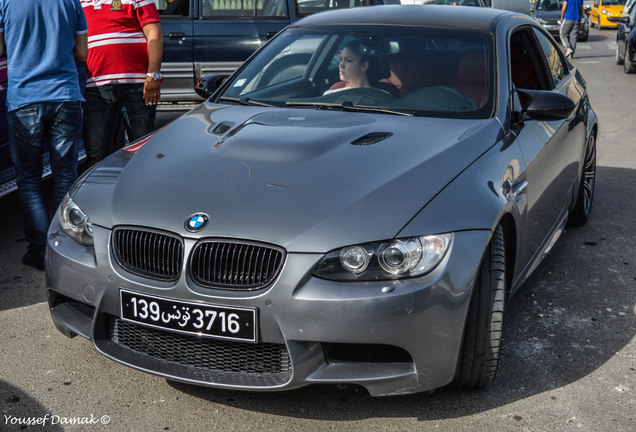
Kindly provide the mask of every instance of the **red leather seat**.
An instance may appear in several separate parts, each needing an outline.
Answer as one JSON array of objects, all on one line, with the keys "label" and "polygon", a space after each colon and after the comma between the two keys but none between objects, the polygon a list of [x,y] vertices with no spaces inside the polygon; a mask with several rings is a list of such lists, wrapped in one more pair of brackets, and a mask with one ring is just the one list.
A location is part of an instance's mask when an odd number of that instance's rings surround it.
[{"label": "red leather seat", "polygon": [[459,63],[457,74],[457,82],[453,87],[463,93],[470,98],[478,109],[484,106],[488,102],[489,93],[488,72],[486,58],[486,53],[483,51],[476,50],[465,53]]},{"label": "red leather seat", "polygon": [[422,59],[414,57],[398,56],[391,56],[390,63],[391,74],[387,81],[399,89],[401,97],[403,97],[414,91],[432,84],[432,80],[433,70]]}]

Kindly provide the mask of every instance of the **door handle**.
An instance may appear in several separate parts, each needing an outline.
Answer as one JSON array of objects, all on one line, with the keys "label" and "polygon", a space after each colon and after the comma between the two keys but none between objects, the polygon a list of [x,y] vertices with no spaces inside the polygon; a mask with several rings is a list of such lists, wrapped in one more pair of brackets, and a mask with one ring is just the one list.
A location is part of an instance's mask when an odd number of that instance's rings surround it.
[{"label": "door handle", "polygon": [[266,32],[266,38],[268,39],[276,35],[278,33],[274,31],[268,31],[270,32]]},{"label": "door handle", "polygon": [[513,184],[510,180],[505,180],[502,186],[502,191],[505,197],[506,196],[508,200],[518,200],[519,196],[524,194],[526,189],[528,185],[528,182],[524,180],[523,182]]},{"label": "door handle", "polygon": [[518,196],[523,194],[528,185],[528,182],[524,180],[520,183],[513,186],[512,187],[512,197],[516,199]]},{"label": "door handle", "polygon": [[185,37],[185,33],[181,32],[170,32],[169,34],[169,38],[172,39],[176,39],[183,38]]}]

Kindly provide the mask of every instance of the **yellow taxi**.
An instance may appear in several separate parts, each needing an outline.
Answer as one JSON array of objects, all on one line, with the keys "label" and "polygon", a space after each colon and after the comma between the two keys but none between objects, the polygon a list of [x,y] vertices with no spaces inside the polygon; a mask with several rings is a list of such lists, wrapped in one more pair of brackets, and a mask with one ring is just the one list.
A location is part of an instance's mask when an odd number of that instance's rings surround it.
[{"label": "yellow taxi", "polygon": [[617,28],[617,23],[608,21],[608,17],[620,17],[625,5],[626,0],[595,0],[590,10],[590,27],[598,26],[599,29],[606,28]]}]

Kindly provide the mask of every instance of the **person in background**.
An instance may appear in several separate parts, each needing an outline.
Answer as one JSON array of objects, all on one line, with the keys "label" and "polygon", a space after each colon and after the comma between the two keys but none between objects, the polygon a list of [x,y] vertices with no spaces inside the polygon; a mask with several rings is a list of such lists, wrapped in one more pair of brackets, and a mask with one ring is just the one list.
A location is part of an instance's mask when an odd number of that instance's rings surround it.
[{"label": "person in background", "polygon": [[8,73],[7,101],[10,154],[15,167],[19,201],[28,249],[22,260],[24,264],[43,270],[46,240],[50,217],[44,202],[41,181],[43,170],[43,153],[48,150],[53,177],[53,190],[51,202],[51,214],[58,208],[66,193],[77,176],[77,147],[82,119],[82,98],[74,59],[83,60],[87,54],[87,29],[86,22],[79,0],[32,0],[28,1],[0,0],[0,57],[6,53]]},{"label": "person in background", "polygon": [[561,11],[561,18],[560,37],[562,42],[566,49],[566,57],[571,58],[573,57],[576,50],[578,32],[581,19],[583,18],[584,10],[583,0],[564,0]]},{"label": "person in background", "polygon": [[88,73],[87,87],[85,94],[86,104],[84,122],[84,137],[88,166],[92,165],[110,154],[119,147],[116,130],[123,121],[129,141],[133,141],[151,132],[154,127],[156,105],[160,98],[160,85],[163,78],[160,72],[163,45],[160,18],[153,0],[81,0],[88,25],[88,55],[86,65]]}]

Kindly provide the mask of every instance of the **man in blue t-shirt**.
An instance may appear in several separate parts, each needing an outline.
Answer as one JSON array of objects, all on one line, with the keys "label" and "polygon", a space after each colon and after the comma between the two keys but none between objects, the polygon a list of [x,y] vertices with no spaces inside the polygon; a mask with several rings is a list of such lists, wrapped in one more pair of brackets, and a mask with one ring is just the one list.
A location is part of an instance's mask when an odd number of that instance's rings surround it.
[{"label": "man in blue t-shirt", "polygon": [[[19,202],[22,213],[25,235],[30,247],[22,259],[24,264],[43,270],[46,239],[51,214],[58,208],[68,189],[77,176],[77,146],[82,119],[81,96],[77,70],[74,59],[85,60],[87,53],[87,24],[79,0],[0,0],[0,56],[6,54],[8,74],[7,100],[10,153],[15,167]],[[43,168],[43,154],[48,150],[53,174],[53,195],[51,201],[52,212],[47,212],[41,187],[41,180]]]},{"label": "man in blue t-shirt", "polygon": [[561,12],[561,19],[560,38],[566,49],[566,57],[571,58],[573,57],[575,53],[580,23],[584,13],[584,9],[583,0],[564,0]]}]

